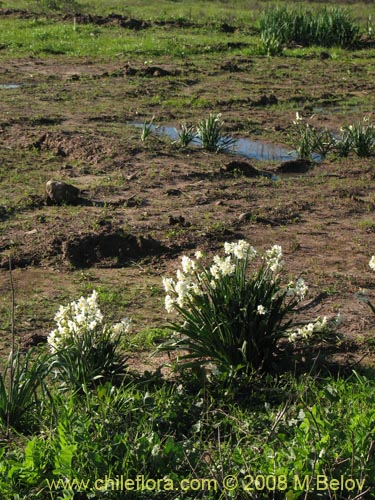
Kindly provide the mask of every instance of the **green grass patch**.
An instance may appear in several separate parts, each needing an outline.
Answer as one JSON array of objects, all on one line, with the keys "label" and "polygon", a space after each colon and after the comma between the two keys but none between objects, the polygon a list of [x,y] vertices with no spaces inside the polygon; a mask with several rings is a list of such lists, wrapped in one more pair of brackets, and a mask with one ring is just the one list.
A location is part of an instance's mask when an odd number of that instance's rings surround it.
[{"label": "green grass patch", "polygon": [[[238,481],[229,498],[241,500],[245,488],[258,476],[258,488],[247,492],[246,498],[258,499],[276,491],[276,498],[315,500],[317,476],[321,478],[321,486],[341,477],[355,479],[352,494],[360,494],[371,487],[375,471],[371,456],[375,411],[374,381],[354,373],[349,379],[303,377],[299,380],[284,376],[277,382],[255,380],[242,391],[216,381],[201,388],[196,375],[190,373],[175,382],[129,383],[119,388],[107,384],[86,395],[63,395],[52,391],[52,406],[42,405],[40,415],[41,430],[26,438],[21,436],[12,444],[3,442],[0,446],[0,492],[4,498],[12,498],[15,493],[27,499],[72,498],[89,490],[99,498],[106,478],[134,479],[141,474],[145,480],[168,478],[176,489],[182,480],[197,478],[211,479],[213,487],[205,492],[204,498],[216,499],[225,494],[224,477],[234,475]],[[128,497],[144,500],[151,498],[166,499],[166,491],[145,490],[127,493]],[[273,478],[278,489],[269,490],[262,482],[265,477]],[[104,498],[117,499],[120,491],[108,487]],[[180,491],[180,498],[191,500],[193,491]],[[374,498],[369,491],[367,498]]]},{"label": "green grass patch", "polygon": [[327,47],[335,46],[348,47],[354,45],[358,38],[360,28],[352,19],[347,11],[340,7],[327,7],[316,10],[312,10],[305,7],[291,7],[282,5],[268,10],[260,17],[259,21],[262,37],[269,40],[272,37],[282,43],[290,43],[292,42],[304,45],[319,45]]},{"label": "green grass patch", "polygon": [[[10,56],[31,55],[45,56],[50,55],[65,55],[77,57],[84,57],[113,58],[131,55],[143,55],[147,58],[166,55],[174,57],[181,57],[199,54],[233,51],[233,45],[226,43],[227,34],[209,32],[205,29],[177,30],[164,30],[160,28],[155,28],[139,31],[126,30],[116,27],[101,27],[91,24],[74,26],[72,22],[59,22],[48,19],[2,19],[0,21],[0,43],[3,47],[2,54]],[[238,34],[227,39],[232,43],[246,43],[244,35]]]}]

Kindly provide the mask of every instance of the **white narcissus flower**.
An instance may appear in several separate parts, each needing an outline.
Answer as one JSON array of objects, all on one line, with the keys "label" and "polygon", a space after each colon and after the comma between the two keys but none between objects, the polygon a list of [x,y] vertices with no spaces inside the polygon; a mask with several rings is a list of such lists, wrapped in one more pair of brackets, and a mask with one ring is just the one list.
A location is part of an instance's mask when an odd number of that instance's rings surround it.
[{"label": "white narcissus flower", "polygon": [[170,295],[166,295],[165,300],[165,309],[166,309],[168,313],[170,313],[174,310],[174,306],[175,302],[171,296]]},{"label": "white narcissus flower", "polygon": [[281,270],[281,269],[284,264],[284,262],[282,258],[282,249],[280,245],[274,245],[273,247],[265,252],[265,257],[264,257],[270,269],[273,273],[276,273]]},{"label": "white narcissus flower", "polygon": [[287,288],[287,296],[296,296],[299,300],[303,300],[308,290],[308,288],[305,282],[302,278],[300,278],[296,281],[295,285],[293,282],[288,283]]},{"label": "white narcissus flower", "polygon": [[305,340],[310,338],[314,334],[312,333],[320,332],[324,331],[327,326],[327,319],[325,315],[323,318],[319,318],[313,323],[309,323],[305,325],[301,328],[298,328],[296,332],[291,332],[288,337],[289,342],[294,342],[301,339]]},{"label": "white narcissus flower", "polygon": [[218,265],[213,265],[212,267],[211,265],[210,272],[211,274],[214,279],[217,280],[220,278],[220,269]]},{"label": "white narcissus flower", "polygon": [[303,117],[300,115],[298,111],[296,113],[295,120],[293,122],[294,125],[298,125],[299,123],[303,121]]},{"label": "white narcissus flower", "polygon": [[260,315],[265,315],[267,312],[266,308],[262,305],[258,305],[257,308],[257,314]]},{"label": "white narcissus flower", "polygon": [[199,250],[195,252],[195,256],[197,260],[199,260],[203,258],[203,253]]},{"label": "white narcissus flower", "polygon": [[112,333],[116,336],[123,335],[129,332],[131,327],[131,319],[127,318],[123,318],[120,322],[113,325],[112,329]]},{"label": "white narcissus flower", "polygon": [[230,243],[226,242],[224,245],[224,250],[227,255],[232,255],[241,261],[247,257],[253,258],[256,254],[256,250],[245,240],[240,240],[236,243]]},{"label": "white narcissus flower", "polygon": [[230,254],[226,258],[222,258],[216,254],[213,259],[215,265],[211,266],[210,271],[212,275],[215,279],[219,279],[221,275],[222,276],[227,276],[233,274],[235,271],[235,264],[232,262]]},{"label": "white narcissus flower", "polygon": [[224,276],[227,276],[233,274],[235,271],[235,265],[236,264],[232,263],[230,256],[228,256],[222,261],[219,267],[220,267],[221,274]]},{"label": "white narcissus flower", "polygon": [[187,256],[184,255],[182,258],[181,263],[183,272],[186,274],[193,274],[196,268],[196,265],[195,261],[194,261]]},{"label": "white narcissus flower", "polygon": [[375,255],[373,255],[370,260],[369,262],[369,266],[374,272],[375,270]]},{"label": "white narcissus flower", "polygon": [[169,293],[173,291],[174,289],[175,283],[173,279],[172,278],[168,278],[165,277],[164,276],[162,281],[165,292]]}]

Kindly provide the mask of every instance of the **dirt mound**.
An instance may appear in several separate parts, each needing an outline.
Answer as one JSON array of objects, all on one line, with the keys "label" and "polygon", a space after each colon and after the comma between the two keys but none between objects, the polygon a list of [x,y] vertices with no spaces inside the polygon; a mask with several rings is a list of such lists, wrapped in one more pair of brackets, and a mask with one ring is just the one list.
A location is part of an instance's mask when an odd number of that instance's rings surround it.
[{"label": "dirt mound", "polygon": [[313,165],[313,162],[309,160],[301,159],[297,159],[295,160],[291,160],[284,162],[277,168],[277,172],[280,173],[304,173],[308,171]]},{"label": "dirt mound", "polygon": [[90,14],[83,13],[79,13],[74,16],[72,14],[68,14],[64,15],[62,19],[65,21],[68,20],[73,21],[73,18],[79,24],[93,24],[101,26],[119,26],[123,28],[137,31],[143,29],[149,28],[151,25],[149,22],[142,20],[132,18],[118,14],[112,13],[107,16],[102,16]]},{"label": "dirt mound", "polygon": [[32,13],[26,10],[18,9],[0,9],[0,17],[13,17],[26,19],[35,17],[35,14]]},{"label": "dirt mound", "polygon": [[261,175],[261,173],[258,169],[254,167],[249,163],[245,161],[235,160],[234,160],[226,164],[224,168],[224,172],[229,173],[236,173],[236,172],[247,177],[256,177]]},{"label": "dirt mound", "polygon": [[149,256],[153,256],[168,252],[168,248],[164,246],[158,241],[150,237],[136,236],[132,234],[127,234],[119,230],[115,231],[111,230],[105,230],[99,233],[92,233],[77,235],[63,242],[62,246],[63,258],[68,262],[75,267],[84,268],[99,263],[101,267],[118,267],[135,260]]},{"label": "dirt mound", "polygon": [[158,77],[175,76],[179,74],[179,71],[175,70],[169,70],[165,68],[158,66],[148,66],[144,68],[136,68],[131,66],[127,64],[124,69],[121,76],[125,75],[130,76]]},{"label": "dirt mound", "polygon": [[46,150],[51,151],[57,156],[64,157],[68,157],[75,160],[84,160],[92,163],[96,163],[114,156],[114,152],[108,140],[105,142],[97,138],[71,132],[63,131],[61,132],[48,132],[39,137],[36,141],[33,141],[29,146],[40,151]]}]

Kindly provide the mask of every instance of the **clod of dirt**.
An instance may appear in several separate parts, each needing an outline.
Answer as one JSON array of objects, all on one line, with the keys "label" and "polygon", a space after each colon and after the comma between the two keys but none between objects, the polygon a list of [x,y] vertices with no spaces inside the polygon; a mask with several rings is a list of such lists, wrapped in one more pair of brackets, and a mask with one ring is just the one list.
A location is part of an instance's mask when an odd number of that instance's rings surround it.
[{"label": "clod of dirt", "polygon": [[255,106],[263,106],[274,105],[278,104],[278,100],[276,96],[273,94],[272,94],[268,96],[267,95],[263,95],[257,100],[252,102],[252,105]]},{"label": "clod of dirt", "polygon": [[225,165],[224,169],[224,172],[230,173],[237,172],[241,174],[246,177],[257,177],[257,176],[261,175],[260,171],[247,162],[243,161],[234,160]]},{"label": "clod of dirt", "polygon": [[42,333],[34,332],[36,333],[33,333],[25,339],[23,339],[24,347],[27,348],[27,349],[47,342],[47,335]]},{"label": "clod of dirt", "polygon": [[247,221],[253,221],[251,222],[272,226],[277,226],[281,225],[277,221],[257,215],[255,215],[249,212],[247,212],[240,214],[237,221],[241,223]]},{"label": "clod of dirt", "polygon": [[322,60],[326,60],[330,58],[330,54],[328,52],[322,51],[319,56],[320,59]]},{"label": "clod of dirt", "polygon": [[9,216],[9,212],[5,206],[0,206],[0,221],[2,221],[6,220]]},{"label": "clod of dirt", "polygon": [[171,76],[172,74],[171,72],[163,68],[155,66],[148,66],[144,71],[144,75],[146,76],[159,77]]},{"label": "clod of dirt", "polygon": [[168,189],[166,192],[167,196],[179,196],[183,193],[178,189]]},{"label": "clod of dirt", "polygon": [[237,29],[233,26],[232,26],[225,22],[223,22],[220,26],[220,31],[224,33],[234,33],[236,30]]},{"label": "clod of dirt", "polygon": [[178,216],[174,216],[170,215],[168,219],[168,224],[171,225],[179,225],[184,226],[185,224],[185,219],[184,217],[180,215]]},{"label": "clod of dirt", "polygon": [[220,68],[221,70],[231,72],[238,72],[242,71],[240,67],[235,63],[231,62],[233,61],[229,61],[224,63],[220,66]]},{"label": "clod of dirt", "polygon": [[64,204],[75,204],[79,201],[80,190],[74,186],[60,181],[49,180],[47,181],[45,190],[46,190],[47,201],[53,204],[59,205]]},{"label": "clod of dirt", "polygon": [[127,234],[120,230],[112,231],[105,230],[99,233],[91,233],[75,236],[63,242],[62,246],[63,258],[75,267],[84,268],[99,262],[101,266],[108,267],[117,267],[138,259],[149,256],[159,255],[162,253],[166,253],[169,249],[165,247],[158,241],[150,237],[136,236],[132,234]]},{"label": "clod of dirt", "polygon": [[306,172],[312,167],[313,163],[312,161],[304,159],[297,159],[295,160],[291,160],[284,162],[277,168],[277,172],[282,173],[304,173]]}]

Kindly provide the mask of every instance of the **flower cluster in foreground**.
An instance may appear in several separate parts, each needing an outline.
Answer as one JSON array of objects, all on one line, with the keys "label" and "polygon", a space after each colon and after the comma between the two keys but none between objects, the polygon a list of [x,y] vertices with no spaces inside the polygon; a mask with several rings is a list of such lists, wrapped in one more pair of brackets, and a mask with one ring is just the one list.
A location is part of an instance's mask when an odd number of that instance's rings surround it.
[{"label": "flower cluster in foreground", "polygon": [[[210,288],[215,289],[218,283],[225,277],[234,276],[238,270],[239,265],[243,264],[247,265],[258,256],[258,252],[244,239],[237,242],[231,243],[225,242],[224,246],[225,258],[218,255],[213,256],[211,267],[205,269],[200,263],[203,256],[201,251],[195,252],[195,260],[185,255],[181,259],[181,268],[176,271],[176,279],[163,277],[163,285],[166,293],[165,306],[168,313],[179,310],[179,308],[188,307],[189,302],[193,300],[195,296],[203,296],[208,281]],[[266,251],[261,257],[268,271],[276,276],[282,270],[284,263],[281,245],[275,245]],[[300,277],[296,282],[290,282],[286,287],[286,296],[303,300],[308,290],[307,283]],[[267,310],[263,304],[257,304],[257,311],[258,315],[265,315]],[[275,298],[280,295],[280,290]]]},{"label": "flower cluster in foreground", "polygon": [[167,312],[171,312],[187,306],[194,296],[203,295],[206,281],[209,277],[209,283],[213,290],[216,288],[216,284],[224,277],[235,275],[237,262],[255,258],[257,254],[256,250],[252,247],[244,240],[240,240],[236,243],[231,243],[225,242],[224,247],[226,257],[221,257],[218,255],[213,256],[213,262],[209,269],[205,269],[199,264],[203,256],[202,251],[197,251],[195,255],[195,260],[183,255],[181,262],[181,269],[177,270],[176,279],[163,277],[163,285],[167,294],[165,298],[165,305]]},{"label": "flower cluster in foreground", "polygon": [[94,290],[91,296],[86,298],[82,297],[66,306],[61,305],[55,316],[56,328],[49,335],[47,339],[52,352],[56,351],[73,344],[76,339],[85,334],[91,333],[95,345],[95,338],[101,338],[101,333],[109,328],[111,336],[115,338],[128,332],[130,328],[130,321],[127,317],[120,322],[109,327],[103,323],[103,315],[99,309],[97,292]]},{"label": "flower cluster in foreground", "polygon": [[245,239],[224,244],[224,256],[214,255],[210,263],[206,263],[201,252],[197,252],[194,259],[183,255],[181,262],[181,268],[177,270],[175,278],[163,277],[163,283],[166,294],[165,306],[168,313],[177,312],[183,323],[173,323],[172,328],[182,336],[168,343],[163,349],[185,349],[188,353],[187,358],[210,359],[222,367],[240,369],[264,368],[272,364],[278,350],[278,341],[282,338],[292,341],[310,342],[314,333],[324,332],[327,327],[327,318],[323,318],[298,328],[293,328],[293,314],[297,306],[304,298],[309,289],[302,277],[283,286],[281,274],[284,264],[282,249],[278,244],[263,252],[257,252]]}]

